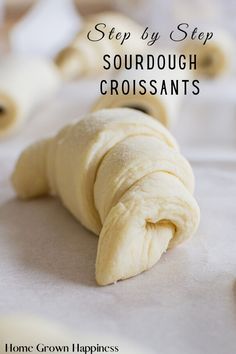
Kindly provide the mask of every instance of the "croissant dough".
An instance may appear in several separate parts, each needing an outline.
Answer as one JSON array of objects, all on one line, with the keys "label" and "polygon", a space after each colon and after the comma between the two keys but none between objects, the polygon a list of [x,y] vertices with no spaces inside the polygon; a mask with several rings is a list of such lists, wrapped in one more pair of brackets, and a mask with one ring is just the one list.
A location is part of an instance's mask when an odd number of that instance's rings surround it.
[{"label": "croissant dough", "polygon": [[[129,70],[119,70],[117,75],[113,77],[118,81],[119,85],[124,81],[122,80],[129,81],[131,84],[135,79],[136,83],[145,80],[147,84],[147,92],[141,95],[138,91],[134,94],[132,89],[128,94],[122,94],[120,86],[118,90],[118,94],[110,94],[110,89],[106,95],[101,95],[92,107],[92,111],[100,110],[106,108],[120,108],[124,107],[129,108],[135,108],[140,110],[157,119],[168,128],[174,125],[177,120],[182,100],[184,96],[180,91],[178,95],[161,95],[157,93],[154,95],[149,93],[148,90],[151,89],[150,82],[155,79],[160,87],[162,81],[166,81],[166,86],[170,86],[170,80],[174,81],[189,80],[189,70],[181,70],[177,68],[173,70],[166,68],[162,70],[159,70],[155,68],[151,70],[147,69],[144,63],[144,68],[140,70],[133,69]],[[170,55],[178,55],[174,52],[162,50],[161,54],[167,58]],[[143,52],[144,59],[146,54],[150,54],[151,50]],[[158,51],[152,51],[152,55],[158,55]]]},{"label": "croissant dough", "polygon": [[[143,31],[142,27],[124,15],[116,12],[109,11],[91,15],[85,18],[85,21],[81,31],[77,35],[70,45],[62,50],[55,59],[55,62],[66,79],[73,79],[79,76],[79,75],[96,74],[103,71],[103,55],[108,54],[112,55],[116,54],[133,53],[137,53],[143,50],[145,46],[140,38]],[[105,24],[107,28],[99,27],[99,29],[104,31],[105,37],[99,41],[92,41],[88,40],[87,35],[90,30],[94,31],[94,26],[101,23]],[[114,26],[116,33],[130,32],[130,40],[125,41],[122,45],[116,38],[109,39],[108,34]],[[98,38],[98,34],[96,34],[96,38]],[[133,46],[129,46],[131,42]]]},{"label": "croissant dough", "polygon": [[183,52],[188,53],[196,54],[197,58],[197,67],[195,72],[195,76],[201,76],[208,79],[217,77],[223,74],[232,69],[232,63],[235,53],[234,47],[235,47],[234,41],[228,33],[222,30],[217,29],[213,31],[213,38],[208,42],[204,45],[199,41],[187,41],[183,48],[182,47]]},{"label": "croissant dough", "polygon": [[60,86],[61,80],[59,72],[54,64],[47,60],[39,58],[27,58],[20,56],[9,55],[0,59],[0,138],[9,134],[17,130],[24,122],[28,118],[29,114],[33,107],[54,94]]},{"label": "croissant dough", "polygon": [[89,115],[77,123],[67,126],[55,136],[32,145],[23,152],[18,161],[12,179],[17,195],[22,198],[30,198],[49,193],[60,197],[63,203],[84,226],[99,236],[99,240],[96,267],[96,279],[99,285],[109,284],[135,275],[149,268],[155,264],[168,247],[174,246],[191,236],[196,230],[199,220],[199,209],[192,195],[194,187],[194,179],[190,165],[180,154],[174,138],[160,123],[144,113],[129,109],[122,108],[98,111]]}]

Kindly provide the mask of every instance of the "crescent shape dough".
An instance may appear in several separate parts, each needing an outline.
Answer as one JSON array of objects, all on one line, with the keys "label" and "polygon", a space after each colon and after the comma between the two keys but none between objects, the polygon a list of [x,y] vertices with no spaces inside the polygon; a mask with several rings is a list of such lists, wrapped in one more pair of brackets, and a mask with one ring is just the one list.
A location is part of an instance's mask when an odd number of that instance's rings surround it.
[{"label": "crescent shape dough", "polygon": [[204,46],[201,41],[191,40],[187,41],[182,48],[182,51],[188,54],[196,54],[197,60],[197,64],[196,71],[193,71],[196,77],[202,77],[208,79],[216,78],[230,71],[232,71],[233,67],[233,59],[235,56],[235,44],[233,38],[231,38],[230,34],[224,31],[217,28],[213,30],[213,38],[208,42]]},{"label": "crescent shape dough", "polygon": [[[188,80],[190,77],[190,71],[186,69],[182,70],[178,67],[172,70],[167,67],[163,69],[158,69],[156,66],[151,70],[146,67],[147,63],[147,55],[153,55],[154,61],[155,63],[159,55],[164,56],[167,62],[169,56],[173,58],[178,57],[178,54],[172,51],[162,50],[161,54],[154,50],[142,50],[143,60],[143,69],[136,69],[135,64],[134,66],[136,56],[132,55],[133,68],[128,70],[124,69],[124,63],[123,66],[123,70],[118,70],[116,75],[115,72],[111,80],[117,82],[117,94],[115,90],[111,90],[112,82],[104,86],[107,91],[106,95],[101,95],[92,107],[92,111],[100,110],[106,108],[131,108],[139,110],[155,118],[168,128],[174,126],[174,125],[178,119],[178,114],[184,95],[182,86],[182,80]],[[164,82],[167,88],[171,86],[171,82],[179,82],[179,86],[180,88],[178,94],[170,95],[160,94],[160,88]],[[130,86],[129,92],[124,93],[122,90],[122,83],[126,83]],[[145,94],[141,93],[139,84],[145,81]],[[152,84],[157,87],[157,92],[153,95],[153,88]],[[157,84],[154,83],[155,80]]]},{"label": "crescent shape dough", "polygon": [[[141,53],[145,47],[143,42],[140,38],[144,29],[134,21],[122,14],[117,12],[107,11],[96,14],[93,14],[86,17],[82,28],[69,46],[61,50],[55,59],[55,63],[59,68],[65,79],[74,79],[82,75],[91,75],[103,72],[104,75],[103,64],[103,55],[108,54],[112,55],[130,53]],[[126,40],[121,46],[121,40],[117,40],[115,36],[119,31],[122,35],[125,32],[130,32],[130,40]],[[109,33],[113,28],[115,28],[115,33],[109,39]],[[89,40],[87,37],[91,30],[93,34],[89,37],[94,41]],[[96,31],[94,27],[100,24]],[[95,40],[100,38],[104,37],[100,40]],[[130,44],[132,41],[132,47]]]},{"label": "crescent shape dough", "polygon": [[176,245],[188,238],[195,232],[199,222],[199,209],[193,195],[194,179],[190,165],[182,156],[173,137],[159,122],[144,113],[123,108],[98,111],[89,115],[77,123],[65,127],[53,138],[46,139],[31,146],[24,151],[18,161],[12,179],[14,187],[19,197],[30,198],[45,194],[57,195],[72,214],[87,228],[100,236],[99,241],[96,266],[96,279],[101,286],[133,276],[149,268],[156,263],[166,249]]},{"label": "crescent shape dough", "polygon": [[57,91],[61,84],[61,78],[58,68],[48,60],[40,58],[27,58],[17,55],[9,55],[0,58],[0,139],[17,131],[25,122],[29,117],[31,111],[35,107],[52,96]]}]

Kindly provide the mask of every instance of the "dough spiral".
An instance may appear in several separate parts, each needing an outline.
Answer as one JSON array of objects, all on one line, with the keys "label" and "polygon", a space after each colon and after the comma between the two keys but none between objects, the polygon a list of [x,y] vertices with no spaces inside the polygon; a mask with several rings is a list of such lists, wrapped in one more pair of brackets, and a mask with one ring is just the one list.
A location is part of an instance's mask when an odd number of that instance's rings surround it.
[{"label": "dough spiral", "polygon": [[226,31],[218,29],[213,30],[213,38],[208,42],[204,45],[199,41],[190,40],[186,42],[182,48],[182,51],[187,54],[196,54],[197,58],[197,67],[195,72],[193,72],[194,76],[198,77],[202,77],[206,79],[211,79],[219,77],[224,74],[233,70],[233,59],[235,55],[235,45],[234,41],[231,37]]},{"label": "dough spiral", "polygon": [[196,230],[199,220],[199,208],[192,195],[194,187],[194,179],[190,165],[180,154],[174,138],[160,123],[144,113],[129,109],[122,108],[98,111],[89,115],[77,123],[67,126],[54,137],[39,142],[26,149],[19,158],[12,179],[14,187],[19,197],[30,198],[45,194],[51,194],[59,196],[65,206],[84,226],[99,236],[99,241],[96,265],[96,279],[99,285],[109,284],[138,274],[155,264],[168,247],[174,246],[191,236]]},{"label": "dough spiral", "polygon": [[[145,46],[140,38],[144,28],[138,24],[122,14],[115,12],[109,11],[91,15],[85,18],[85,21],[81,30],[77,35],[69,46],[61,50],[55,59],[55,62],[62,74],[64,78],[68,80],[75,79],[82,75],[93,75],[103,72],[103,54],[113,54],[136,53],[144,51]],[[97,24],[105,24],[105,27],[98,28],[104,32],[105,37],[99,41],[92,41],[88,40],[87,36],[90,31],[94,29]],[[117,34],[119,32],[123,33],[124,31],[129,32],[131,37],[129,41],[125,41],[121,46],[121,42],[114,38],[110,39],[108,37],[112,28],[115,28]],[[130,46],[130,41],[132,41],[132,46]]]},{"label": "dough spiral", "polygon": [[60,74],[56,66],[48,60],[40,58],[26,58],[21,56],[7,55],[7,56],[0,58],[0,139],[18,130],[25,122],[28,118],[33,108],[49,98],[57,91],[61,84],[61,79]]}]

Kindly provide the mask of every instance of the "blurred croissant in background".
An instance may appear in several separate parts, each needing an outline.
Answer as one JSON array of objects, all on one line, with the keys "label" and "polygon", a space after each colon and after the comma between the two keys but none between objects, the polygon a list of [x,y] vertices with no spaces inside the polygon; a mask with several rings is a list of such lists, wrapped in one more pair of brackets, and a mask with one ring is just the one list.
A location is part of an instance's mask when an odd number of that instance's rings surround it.
[{"label": "blurred croissant in background", "polygon": [[[60,0],[56,1],[46,0],[35,1],[29,0],[22,1],[8,0],[5,4],[3,21],[5,31],[8,35],[10,56],[0,57],[0,139],[19,130],[35,108],[55,95],[64,82],[77,79],[83,76],[105,75],[102,66],[103,54],[141,54],[147,47],[139,37],[143,30],[150,23],[155,31],[154,25],[162,29],[164,39],[167,34],[166,20],[173,21],[172,26],[178,21],[182,7],[180,1],[175,2],[175,6],[171,10],[162,3],[151,1],[147,3],[142,0],[111,2],[106,0],[100,1],[92,0],[86,1]],[[234,42],[227,31],[215,29],[214,38],[204,46],[197,41],[187,41],[176,47],[176,51],[187,53],[197,54],[197,70],[191,73],[199,77],[210,79],[219,77],[224,74],[231,72],[234,55]],[[94,109],[118,107],[130,107],[140,109],[156,117],[165,125],[169,127],[175,121],[179,111],[180,103],[179,97],[167,96],[133,95],[112,97],[107,95],[99,100]],[[103,40],[94,42],[88,40],[87,35],[98,23],[105,23]],[[132,34],[132,38],[122,45],[114,38],[109,40],[108,33],[114,26],[117,33],[127,31]],[[198,11],[190,11],[191,7],[185,4],[184,8],[189,20],[197,18]],[[117,8],[127,14],[129,8],[133,18],[140,19],[141,25],[126,15],[116,12]],[[176,71],[162,73],[159,78],[179,75]],[[154,73],[143,72],[144,79]],[[129,73],[129,78],[136,77],[135,71]],[[196,2],[196,9],[201,10],[201,4]],[[126,74],[120,70],[119,75],[122,79]],[[32,46],[31,51],[27,49],[27,42]],[[58,40],[63,38],[67,39],[64,44]],[[205,12],[207,24],[209,13]],[[104,12],[88,14],[99,10]],[[155,24],[152,20],[155,12]],[[141,17],[140,9],[144,9]],[[82,12],[83,18],[79,17]]]},{"label": "blurred croissant in background", "polygon": [[[1,58],[0,75],[0,137],[4,137],[20,128],[31,113],[33,108],[54,94],[60,87],[63,79],[69,80],[77,78],[81,75],[92,75],[102,72],[102,59],[103,53],[118,53],[137,52],[142,50],[143,44],[139,39],[140,31],[140,26],[123,15],[116,13],[106,12],[86,18],[78,34],[68,47],[61,51],[56,57],[54,62],[46,58],[42,58],[10,54],[12,55]],[[116,39],[110,40],[107,38],[99,42],[90,42],[87,38],[87,32],[92,29],[95,25],[102,21],[107,24],[106,33],[115,25],[117,29],[131,31],[133,37],[132,46],[118,44]]]}]

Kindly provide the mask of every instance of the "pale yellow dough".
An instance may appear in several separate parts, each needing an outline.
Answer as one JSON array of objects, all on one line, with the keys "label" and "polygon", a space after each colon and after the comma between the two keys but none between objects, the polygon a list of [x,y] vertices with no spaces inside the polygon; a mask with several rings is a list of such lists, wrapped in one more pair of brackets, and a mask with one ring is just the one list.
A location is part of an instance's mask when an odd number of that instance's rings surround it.
[{"label": "pale yellow dough", "polygon": [[204,45],[199,41],[194,40],[188,41],[183,45],[182,50],[184,53],[191,54],[196,54],[197,60],[197,65],[196,70],[192,72],[196,77],[202,77],[208,79],[216,78],[228,72],[232,71],[233,58],[235,57],[235,46],[233,38],[231,38],[230,34],[222,30],[214,29],[213,32],[213,38],[208,42]]},{"label": "pale yellow dough", "polygon": [[77,123],[66,127],[53,138],[47,139],[31,146],[23,152],[18,161],[12,177],[14,187],[19,197],[30,198],[45,194],[51,194],[59,196],[63,203],[82,224],[99,236],[99,241],[96,265],[96,279],[99,285],[109,284],[135,275],[153,266],[169,246],[174,246],[188,238],[195,232],[199,222],[199,208],[193,196],[194,179],[190,165],[182,156],[173,137],[158,121],[143,113],[130,109],[121,108],[103,110],[90,114]]},{"label": "pale yellow dough", "polygon": [[28,58],[16,55],[8,55],[0,57],[0,139],[5,137],[19,130],[29,117],[33,109],[43,102],[50,98],[59,88],[61,84],[61,79],[60,74],[56,66],[48,60],[40,58]]},{"label": "pale yellow dough", "polygon": [[[74,79],[82,75],[92,75],[100,73],[105,74],[103,68],[103,55],[108,54],[112,55],[130,53],[140,53],[145,49],[145,45],[140,38],[144,30],[141,26],[124,15],[118,12],[106,11],[85,17],[83,27],[68,47],[64,48],[55,58],[55,62],[66,79]],[[125,41],[121,46],[121,40],[117,40],[115,37],[118,32],[124,33],[125,32],[130,32],[130,39]],[[92,41],[87,38],[89,32],[92,31],[91,39],[101,38],[101,32],[96,31],[94,27],[98,24],[105,24],[106,28],[102,25],[98,26],[99,31],[103,30],[104,34],[103,39],[98,41]],[[109,33],[114,26],[115,30],[115,34],[109,40]]]},{"label": "pale yellow dough", "polygon": [[[119,70],[111,77],[118,82],[118,94],[112,94],[108,84],[104,86],[108,94],[100,95],[98,99],[92,107],[92,111],[100,110],[106,108],[133,108],[144,112],[160,121],[165,126],[168,128],[173,127],[176,123],[178,119],[178,115],[184,95],[181,89],[177,95],[168,95],[156,93],[155,95],[148,93],[153,90],[150,84],[152,80],[157,80],[157,87],[161,87],[162,82],[166,81],[166,87],[169,87],[171,81],[176,82],[180,82],[180,87],[182,80],[189,80],[190,76],[190,70],[181,70],[178,68],[171,70],[167,68],[160,70],[156,68],[149,70],[144,66],[146,61],[145,56],[148,54],[153,54],[155,58],[160,54],[168,58],[169,55],[174,56],[178,54],[169,50],[161,50],[161,53],[150,49],[145,51],[141,51],[144,59],[143,64],[143,70],[137,70],[134,68],[130,70]],[[146,94],[140,94],[138,88],[134,94],[132,88],[128,94],[123,94],[121,87],[123,81],[128,81],[131,88],[133,83],[135,81],[137,87],[142,80],[146,80],[146,86],[147,90]]]}]

